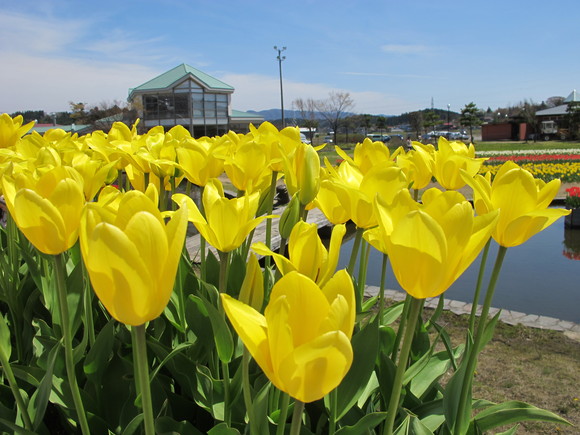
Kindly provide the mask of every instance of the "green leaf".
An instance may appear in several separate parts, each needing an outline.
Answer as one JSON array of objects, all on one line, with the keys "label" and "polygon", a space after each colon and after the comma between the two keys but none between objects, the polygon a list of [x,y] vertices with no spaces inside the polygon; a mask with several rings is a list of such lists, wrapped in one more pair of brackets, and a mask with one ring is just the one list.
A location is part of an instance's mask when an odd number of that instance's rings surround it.
[{"label": "green leaf", "polygon": [[110,319],[108,323],[104,326],[98,334],[93,345],[89,350],[84,361],[83,368],[84,372],[88,379],[92,381],[96,386],[100,387],[102,375],[108,363],[113,348],[114,340],[114,327],[116,322],[114,319]]},{"label": "green leaf", "polygon": [[396,337],[396,333],[392,327],[384,325],[379,326],[379,353],[386,355],[391,355],[395,344]]},{"label": "green leaf", "polygon": [[[418,398],[422,398],[426,392],[428,392],[431,386],[435,384],[448,370],[451,364],[451,360],[447,351],[442,351],[433,355],[415,376],[411,379],[410,388],[412,393]],[[455,350],[453,357],[458,358],[461,354],[464,346],[459,346]]]},{"label": "green leaf", "polygon": [[11,337],[10,330],[3,315],[0,313],[0,352],[2,352],[2,359],[8,362],[10,359],[12,347],[11,349]]},{"label": "green leaf", "polygon": [[121,435],[132,435],[139,431],[141,427],[141,425],[144,419],[144,415],[141,413],[131,420],[127,426],[126,426]]},{"label": "green leaf", "polygon": [[383,314],[382,325],[388,325],[392,323],[398,319],[401,315],[403,311],[404,307],[404,300],[391,306],[384,310]]},{"label": "green leaf", "polygon": [[150,375],[150,380],[153,381],[153,380],[162,367],[166,364],[174,357],[184,350],[194,345],[191,343],[185,342],[179,344],[173,348],[171,352],[166,356]]},{"label": "green leaf", "polygon": [[[447,426],[452,434],[458,423],[457,419],[462,419],[463,422],[462,427],[467,427],[472,411],[472,390],[470,384],[467,388],[468,393],[466,399],[468,404],[464,407],[464,411],[463,415],[459,416],[458,415],[460,397],[464,381],[468,357],[466,356],[463,360],[458,369],[453,375],[445,387],[443,400],[445,420]],[[472,375],[466,380],[471,384],[472,380]],[[469,355],[468,350],[465,355]]]},{"label": "green leaf", "polygon": [[168,416],[164,416],[156,419],[155,424],[155,433],[159,435],[170,435],[174,434],[185,435],[202,435],[202,432],[196,429],[192,424],[187,421],[178,422],[174,420]]},{"label": "green leaf", "polygon": [[223,422],[214,427],[208,431],[208,435],[240,435],[240,432],[236,429],[228,427],[228,425],[224,422]]},{"label": "green leaf", "polygon": [[237,298],[239,294],[241,286],[245,276],[247,263],[246,259],[242,257],[240,250],[237,250],[232,253],[229,267],[228,272],[228,279],[227,292],[231,297]]},{"label": "green leaf", "polygon": [[476,415],[472,422],[472,427],[475,421],[480,429],[485,432],[499,426],[522,422],[522,421],[535,420],[559,424],[572,425],[568,421],[557,415],[551,412],[520,401],[508,401],[487,408]]},{"label": "green leaf", "polygon": [[441,326],[435,322],[431,322],[431,325],[435,328],[437,332],[439,337],[441,337],[443,343],[450,359],[452,365],[453,371],[456,371],[458,365],[456,359],[461,356],[462,352],[457,356],[455,355],[455,351],[453,350],[450,337],[446,330]]},{"label": "green leaf", "polygon": [[387,414],[386,412],[375,412],[367,414],[362,418],[354,425],[350,426],[345,426],[335,432],[338,435],[359,435],[369,431],[377,426],[386,418]]},{"label": "green leaf", "polygon": [[44,419],[44,415],[46,410],[51,393],[53,384],[53,372],[58,353],[61,346],[60,341],[52,348],[49,354],[46,372],[41,381],[37,389],[34,393],[29,403],[28,408],[29,413],[33,421],[33,426],[34,430],[38,429]]},{"label": "green leaf", "polygon": [[519,429],[519,424],[516,425],[510,429],[506,431],[499,433],[495,434],[498,435],[515,435],[517,432],[518,427]]},{"label": "green leaf", "polygon": [[268,433],[268,417],[269,395],[272,385],[269,381],[262,388],[256,395],[253,399],[252,402],[253,415],[255,420],[253,425],[258,432],[259,433]]},{"label": "green leaf", "polygon": [[437,399],[429,402],[425,402],[418,407],[413,409],[413,411],[420,419],[423,425],[433,432],[434,432],[444,423],[445,419],[443,407],[443,399]]},{"label": "green leaf", "polygon": [[337,389],[337,420],[345,415],[348,411],[356,402],[365,389],[370,377],[373,372],[379,348],[378,331],[379,321],[375,319],[352,337],[352,344],[354,356],[352,365],[345,377]]},{"label": "green leaf", "polygon": [[501,315],[501,310],[499,310],[494,317],[487,322],[484,329],[482,336],[481,343],[478,350],[480,352],[487,344],[493,337],[495,327],[499,319],[500,313]]},{"label": "green leaf", "polygon": [[378,301],[378,294],[374,296],[370,297],[364,301],[363,301],[361,313],[367,313],[375,306]]},{"label": "green leaf", "polygon": [[225,316],[221,314],[211,302],[204,298],[192,295],[188,297],[197,304],[204,308],[204,311],[208,314],[212,328],[215,343],[219,358],[222,362],[227,363],[231,360],[234,349],[234,345],[231,332],[225,320]]},{"label": "green leaf", "polygon": [[424,425],[416,416],[412,414],[408,414],[399,427],[395,430],[394,435],[433,435],[433,432]]},{"label": "green leaf", "polygon": [[0,418],[0,426],[5,426],[10,431],[5,433],[12,433],[16,435],[36,435],[36,432],[29,431],[13,423],[2,418]]}]

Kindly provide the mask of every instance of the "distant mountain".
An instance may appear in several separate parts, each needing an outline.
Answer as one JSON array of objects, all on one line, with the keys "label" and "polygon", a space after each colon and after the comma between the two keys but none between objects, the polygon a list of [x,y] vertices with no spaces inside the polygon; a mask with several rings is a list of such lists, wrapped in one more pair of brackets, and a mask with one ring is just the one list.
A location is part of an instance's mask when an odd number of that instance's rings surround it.
[{"label": "distant mountain", "polygon": [[[281,109],[268,109],[266,110],[257,111],[253,110],[247,110],[248,113],[255,113],[263,116],[265,121],[271,121],[280,120],[282,116],[281,113]],[[286,110],[285,108],[284,112],[285,118],[288,120],[295,118],[296,119],[301,119],[300,111],[294,110]],[[317,119],[324,119],[321,113],[317,113]],[[346,113],[342,116],[349,116],[354,115],[354,113]]]}]

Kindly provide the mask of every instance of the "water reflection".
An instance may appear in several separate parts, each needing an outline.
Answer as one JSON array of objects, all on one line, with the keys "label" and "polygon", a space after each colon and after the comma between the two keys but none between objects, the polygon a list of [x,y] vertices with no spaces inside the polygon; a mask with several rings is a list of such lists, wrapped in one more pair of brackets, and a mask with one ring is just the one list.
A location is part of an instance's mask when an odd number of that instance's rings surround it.
[{"label": "water reflection", "polygon": [[573,229],[566,226],[564,230],[564,239],[563,246],[564,244],[563,255],[570,260],[580,260],[580,229]]},{"label": "water reflection", "polygon": [[[522,245],[508,249],[494,297],[493,306],[533,314],[548,316],[580,323],[580,261],[570,261],[566,251],[572,256],[580,256],[580,229],[565,229],[563,218]],[[481,259],[477,259],[471,266],[446,293],[447,298],[471,303]],[[372,248],[369,260],[367,284],[379,287],[382,255]],[[353,242],[352,238],[343,244],[339,267],[347,267]],[[386,288],[402,291],[389,267],[386,279]],[[493,241],[488,260],[486,284],[497,252],[497,246]]]}]

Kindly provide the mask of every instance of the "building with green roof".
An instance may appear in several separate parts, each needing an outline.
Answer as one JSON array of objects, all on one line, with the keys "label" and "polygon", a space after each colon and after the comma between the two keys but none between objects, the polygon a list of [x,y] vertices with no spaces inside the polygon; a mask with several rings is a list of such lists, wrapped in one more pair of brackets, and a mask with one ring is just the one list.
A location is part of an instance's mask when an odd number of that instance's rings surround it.
[{"label": "building with green roof", "polygon": [[234,91],[233,87],[197,69],[185,64],[182,64],[130,90],[128,100],[138,111],[143,124],[147,129],[160,125],[169,128],[178,125],[188,128],[194,137],[222,135],[231,130],[242,132],[246,132],[250,123],[259,124],[264,118],[256,114],[232,110],[231,105],[231,97]]}]

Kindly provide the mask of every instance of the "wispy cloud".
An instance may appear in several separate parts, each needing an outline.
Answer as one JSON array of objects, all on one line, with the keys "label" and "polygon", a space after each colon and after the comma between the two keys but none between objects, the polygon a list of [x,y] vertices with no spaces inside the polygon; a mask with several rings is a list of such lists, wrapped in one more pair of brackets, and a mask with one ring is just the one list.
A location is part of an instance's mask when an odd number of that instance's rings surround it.
[{"label": "wispy cloud", "polygon": [[[357,113],[374,113],[395,114],[407,111],[416,110],[416,104],[381,92],[359,92],[346,89],[337,89],[324,84],[297,82],[286,79],[283,84],[285,108],[292,109],[292,102],[299,98],[311,98],[315,100],[320,100],[328,98],[330,92],[335,91],[348,92],[356,104],[351,111]],[[254,74],[247,75],[239,74],[225,74],[217,77],[236,88],[232,98],[232,107],[241,110],[262,110],[280,107],[280,87],[279,78]]]},{"label": "wispy cloud", "polygon": [[15,51],[33,53],[53,54],[65,51],[76,42],[86,27],[86,22],[82,20],[68,20],[60,18],[38,17],[10,12],[0,12],[0,52]]},{"label": "wispy cloud", "polygon": [[381,47],[382,51],[389,53],[404,54],[419,54],[428,53],[434,50],[432,48],[424,45],[404,44],[388,44]]}]

